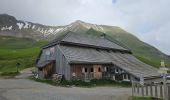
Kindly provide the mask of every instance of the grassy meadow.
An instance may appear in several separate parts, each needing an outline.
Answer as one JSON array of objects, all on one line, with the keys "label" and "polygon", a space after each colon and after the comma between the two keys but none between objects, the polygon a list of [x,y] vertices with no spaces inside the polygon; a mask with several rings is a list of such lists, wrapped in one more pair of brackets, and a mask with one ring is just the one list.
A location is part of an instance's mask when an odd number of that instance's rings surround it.
[{"label": "grassy meadow", "polygon": [[25,38],[20,38],[5,36],[0,36],[0,73],[16,72],[16,64],[19,63],[20,63],[19,69],[21,70],[25,68],[32,67],[35,65],[35,60],[38,55],[40,48],[40,46],[44,45],[47,42],[43,41],[36,41],[31,39]]}]

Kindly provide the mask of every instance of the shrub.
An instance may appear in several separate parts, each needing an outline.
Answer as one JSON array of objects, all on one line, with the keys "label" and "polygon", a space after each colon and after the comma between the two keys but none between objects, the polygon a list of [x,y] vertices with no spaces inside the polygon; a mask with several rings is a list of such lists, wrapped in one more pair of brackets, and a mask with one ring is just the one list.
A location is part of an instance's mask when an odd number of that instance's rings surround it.
[{"label": "shrub", "polygon": [[33,77],[31,77],[28,79],[34,80],[38,82],[40,82],[45,83],[53,85],[66,86],[73,86],[84,87],[88,87],[103,86],[115,86],[130,87],[131,85],[131,83],[129,82],[123,82],[123,81],[121,82],[108,79],[92,79],[92,80],[88,82],[80,80],[73,80],[67,81],[69,80],[63,80],[59,83],[57,83],[52,80],[48,79],[37,79]]}]

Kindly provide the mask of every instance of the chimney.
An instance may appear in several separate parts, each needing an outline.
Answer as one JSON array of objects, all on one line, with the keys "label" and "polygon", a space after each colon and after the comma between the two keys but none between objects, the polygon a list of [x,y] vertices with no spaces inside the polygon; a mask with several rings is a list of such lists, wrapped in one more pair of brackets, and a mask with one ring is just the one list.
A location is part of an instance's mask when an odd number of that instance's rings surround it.
[{"label": "chimney", "polygon": [[104,39],[105,37],[106,39],[106,34],[104,33],[99,36]]}]

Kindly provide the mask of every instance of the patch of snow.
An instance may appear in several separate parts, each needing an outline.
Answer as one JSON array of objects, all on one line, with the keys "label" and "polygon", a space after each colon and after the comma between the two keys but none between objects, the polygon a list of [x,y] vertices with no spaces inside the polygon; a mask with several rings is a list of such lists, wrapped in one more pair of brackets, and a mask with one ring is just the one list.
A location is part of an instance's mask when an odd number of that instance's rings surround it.
[{"label": "patch of snow", "polygon": [[67,31],[67,27],[66,26],[63,30],[65,31],[66,29]]},{"label": "patch of snow", "polygon": [[102,27],[100,25],[99,28],[103,31],[104,31]]},{"label": "patch of snow", "polygon": [[47,33],[47,30],[45,30],[44,33]]},{"label": "patch of snow", "polygon": [[1,30],[2,32],[4,29],[4,27],[2,27]]},{"label": "patch of snow", "polygon": [[41,28],[40,30],[40,27],[36,30],[40,32]]},{"label": "patch of snow", "polygon": [[29,28],[29,26],[28,22],[25,22],[24,28]]},{"label": "patch of snow", "polygon": [[72,27],[72,25],[67,26],[70,27]]},{"label": "patch of snow", "polygon": [[7,27],[7,26],[4,27],[3,28],[2,26],[1,31],[8,30],[12,30],[12,26]]},{"label": "patch of snow", "polygon": [[35,29],[35,25],[34,26],[33,24],[32,29]]},{"label": "patch of snow", "polygon": [[56,33],[62,31],[63,29],[64,28],[59,28],[55,30]]},{"label": "patch of snow", "polygon": [[17,25],[19,28],[21,30],[24,24],[22,23],[17,23]]},{"label": "patch of snow", "polygon": [[51,28],[47,31],[50,33],[53,33],[54,30]]},{"label": "patch of snow", "polygon": [[105,32],[102,26],[99,25],[99,27],[101,30],[101,31],[105,33]]},{"label": "patch of snow", "polygon": [[40,31],[42,33],[44,33],[43,27]]},{"label": "patch of snow", "polygon": [[94,24],[94,27],[97,29],[95,30],[99,30],[96,24]]},{"label": "patch of snow", "polygon": [[7,28],[10,30],[12,30],[12,26],[11,26]]}]

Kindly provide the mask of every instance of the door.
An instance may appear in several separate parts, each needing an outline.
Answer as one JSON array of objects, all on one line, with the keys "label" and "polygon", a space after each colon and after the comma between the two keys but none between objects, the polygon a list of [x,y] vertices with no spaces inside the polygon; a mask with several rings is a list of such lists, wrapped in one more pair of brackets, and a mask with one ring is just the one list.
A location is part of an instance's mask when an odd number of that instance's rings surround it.
[{"label": "door", "polygon": [[94,71],[94,78],[99,79],[103,78],[102,77],[102,65],[93,65]]}]

